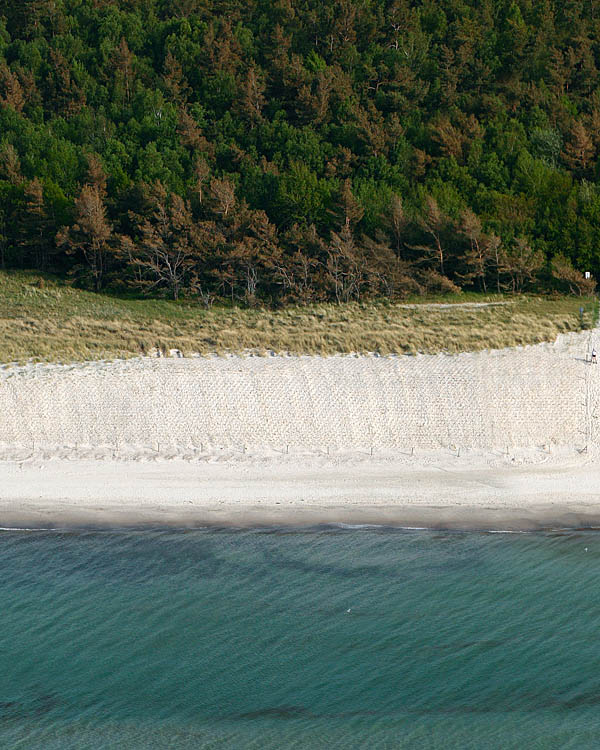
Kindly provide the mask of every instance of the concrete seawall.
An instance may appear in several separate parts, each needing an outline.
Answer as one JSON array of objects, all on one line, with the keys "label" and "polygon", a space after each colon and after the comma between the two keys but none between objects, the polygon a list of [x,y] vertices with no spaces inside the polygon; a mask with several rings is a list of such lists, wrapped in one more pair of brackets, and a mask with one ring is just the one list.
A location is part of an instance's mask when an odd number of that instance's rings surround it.
[{"label": "concrete seawall", "polygon": [[455,355],[380,357],[245,357],[166,359],[143,358],[126,361],[3,368],[0,378],[0,445],[74,446],[125,445],[153,448],[158,444],[184,450],[185,446],[258,450],[314,449],[361,450],[369,447],[406,450],[458,446],[486,449],[551,444],[583,446],[596,440],[596,408],[600,400],[600,370],[584,361],[597,335],[597,331],[560,336],[555,343],[515,349]]}]

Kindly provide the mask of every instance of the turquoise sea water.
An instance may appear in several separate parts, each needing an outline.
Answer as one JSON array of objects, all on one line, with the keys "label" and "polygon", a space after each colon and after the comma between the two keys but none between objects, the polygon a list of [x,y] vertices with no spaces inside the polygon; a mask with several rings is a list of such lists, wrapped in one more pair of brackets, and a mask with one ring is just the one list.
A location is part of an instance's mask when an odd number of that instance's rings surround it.
[{"label": "turquoise sea water", "polygon": [[0,748],[445,748],[595,748],[600,746],[600,535],[591,531],[516,535],[342,528],[302,530],[257,530],[4,532],[0,533]]}]

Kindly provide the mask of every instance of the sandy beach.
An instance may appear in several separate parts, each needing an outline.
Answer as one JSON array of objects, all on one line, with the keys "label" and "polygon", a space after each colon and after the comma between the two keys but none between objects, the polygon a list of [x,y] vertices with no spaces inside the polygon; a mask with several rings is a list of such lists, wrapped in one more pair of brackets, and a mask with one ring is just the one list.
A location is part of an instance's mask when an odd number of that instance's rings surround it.
[{"label": "sandy beach", "polygon": [[59,459],[1,464],[2,494],[0,517],[3,526],[54,528],[66,525],[234,525],[308,525],[335,523],[520,530],[572,526],[600,526],[600,504],[598,500],[600,469],[594,458],[569,455],[534,463],[529,460],[515,466],[510,457],[476,454],[458,457],[433,453],[410,462],[349,457],[345,460],[281,461],[249,458],[247,462],[195,463],[179,459],[149,463]]},{"label": "sandy beach", "polygon": [[4,366],[0,373],[0,525],[46,527],[68,524],[147,524],[218,525],[360,523],[459,528],[530,529],[551,526],[600,525],[600,492],[596,413],[600,398],[600,370],[587,361],[598,332],[562,335],[552,344],[460,355],[406,356],[153,358],[68,365]]}]

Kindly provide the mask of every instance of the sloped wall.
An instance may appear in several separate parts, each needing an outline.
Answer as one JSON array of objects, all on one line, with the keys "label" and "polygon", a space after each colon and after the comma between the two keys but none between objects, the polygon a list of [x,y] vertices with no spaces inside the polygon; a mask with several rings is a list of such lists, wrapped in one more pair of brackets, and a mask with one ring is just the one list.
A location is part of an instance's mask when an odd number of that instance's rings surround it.
[{"label": "sloped wall", "polygon": [[154,445],[267,448],[285,450],[285,446],[319,450],[327,445],[337,449],[392,448],[432,448],[451,445],[485,448],[540,445],[544,443],[583,444],[594,436],[600,372],[584,361],[592,337],[588,333],[560,337],[555,344],[492,352],[412,357],[245,357],[136,360],[63,366],[53,365],[5,369],[0,380],[0,443],[54,445]]}]

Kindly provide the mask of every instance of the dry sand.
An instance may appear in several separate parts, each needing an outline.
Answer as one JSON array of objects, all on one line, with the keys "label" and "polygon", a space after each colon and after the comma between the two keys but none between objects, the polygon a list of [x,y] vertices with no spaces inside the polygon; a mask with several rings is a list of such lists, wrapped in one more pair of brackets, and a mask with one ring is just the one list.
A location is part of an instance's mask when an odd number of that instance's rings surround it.
[{"label": "dry sand", "polygon": [[477,454],[458,457],[430,454],[425,461],[368,460],[357,457],[342,462],[333,460],[274,461],[250,457],[244,462],[201,463],[176,460],[151,463],[53,459],[45,462],[5,463],[2,467],[2,497],[0,517],[3,526],[50,527],[69,525],[136,525],[140,524],[215,525],[309,524],[334,523],[497,529],[531,529],[553,526],[600,526],[600,506],[598,496],[600,469],[589,459],[569,455],[542,463],[507,464],[510,458],[497,456],[498,465],[489,466],[493,457]]},{"label": "dry sand", "polygon": [[70,524],[139,524],[391,523],[400,525],[524,529],[552,526],[600,525],[600,470],[596,411],[600,402],[600,369],[586,361],[598,335],[596,331],[560,336],[555,343],[516,349],[455,355],[380,357],[244,357],[136,360],[68,365],[5,366],[0,372],[0,525],[51,526]]}]

